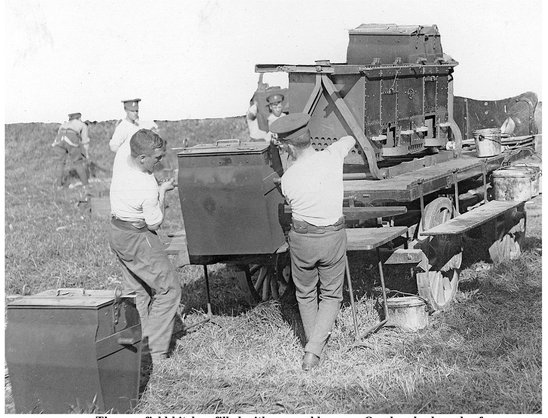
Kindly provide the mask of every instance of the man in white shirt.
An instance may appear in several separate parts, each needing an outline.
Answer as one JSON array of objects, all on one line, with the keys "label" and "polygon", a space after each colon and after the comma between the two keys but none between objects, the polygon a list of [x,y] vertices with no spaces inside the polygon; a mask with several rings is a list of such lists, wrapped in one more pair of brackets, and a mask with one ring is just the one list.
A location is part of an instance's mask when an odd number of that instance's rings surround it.
[{"label": "man in white shirt", "polygon": [[120,121],[116,127],[109,144],[111,151],[117,152],[121,145],[130,139],[134,133],[140,129],[139,124],[139,103],[142,99],[136,98],[137,99],[122,100],[126,114],[126,118]]},{"label": "man in white shirt", "polygon": [[126,118],[120,121],[116,127],[109,144],[111,151],[117,152],[124,143],[128,142],[132,135],[140,129],[149,129],[157,133],[158,127],[153,121],[141,121],[139,118],[139,106],[140,98],[136,98],[122,101],[126,115]]},{"label": "man in white shirt", "polygon": [[181,295],[181,289],[174,270],[165,251],[165,247],[158,237],[156,231],[164,221],[164,201],[166,192],[174,188],[174,180],[170,179],[159,186],[153,174],[154,167],[165,155],[166,143],[160,136],[149,130],[142,129],[136,132],[129,141],[130,151],[123,164],[114,165],[110,192],[111,214],[110,246],[116,255],[122,267],[124,291],[136,293],[136,304],[141,320],[143,338],[148,338],[148,346],[153,362],[167,356],[175,318]]},{"label": "man in white shirt", "polygon": [[[343,195],[343,168],[344,158],[355,144],[355,139],[350,136],[343,137],[319,153],[312,147],[308,124],[310,116],[303,113],[294,113],[279,119],[271,125],[270,130],[277,135],[277,144],[285,148],[294,162],[281,177],[281,189],[292,210],[292,222],[289,239],[292,273],[296,288],[296,295],[307,341],[302,366],[303,370],[308,371],[319,364],[320,357],[340,309],[345,269],[346,243],[345,223],[342,211]],[[317,291],[318,282],[320,283],[320,295]]]}]

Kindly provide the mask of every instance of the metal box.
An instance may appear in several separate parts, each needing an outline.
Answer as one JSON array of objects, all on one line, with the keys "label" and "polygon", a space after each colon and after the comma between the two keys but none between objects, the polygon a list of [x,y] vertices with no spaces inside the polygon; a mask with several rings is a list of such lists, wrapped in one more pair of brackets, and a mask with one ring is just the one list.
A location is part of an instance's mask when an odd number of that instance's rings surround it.
[{"label": "metal box", "polygon": [[429,26],[415,25],[375,24],[363,24],[358,27],[349,31],[349,43],[347,51],[347,64],[375,64],[428,63],[434,63],[436,59],[443,59],[443,53],[439,32],[436,25]]},{"label": "metal box", "polygon": [[57,413],[110,411],[123,413],[135,406],[138,397],[141,353],[141,327],[133,296],[121,295],[109,290],[58,289],[16,299],[7,305],[6,356],[16,413]]},{"label": "metal box", "polygon": [[201,145],[185,149],[178,153],[179,168],[178,175],[178,183],[181,206],[188,244],[188,249],[191,262],[196,262],[202,256],[216,256],[273,254],[286,241],[279,217],[280,208],[283,208],[284,199],[275,181],[281,173],[281,167],[274,161],[279,160],[279,156],[267,142],[240,142],[236,140],[221,140],[215,144]]},{"label": "metal box", "polygon": [[343,136],[353,135],[358,143],[345,158],[346,169],[358,169],[372,178],[380,179],[392,177],[407,171],[411,164],[404,164],[414,158],[435,155],[434,161],[444,161],[453,158],[453,153],[446,150],[448,142],[461,137],[452,115],[452,75],[457,62],[443,52],[439,32],[436,26],[409,26],[366,24],[350,31],[346,63],[331,63],[328,59],[305,65],[283,65],[265,64],[256,66],[256,71],[261,73],[283,71],[288,72],[289,84],[289,113],[304,112],[312,116],[309,125],[313,145],[316,150],[323,150]]}]

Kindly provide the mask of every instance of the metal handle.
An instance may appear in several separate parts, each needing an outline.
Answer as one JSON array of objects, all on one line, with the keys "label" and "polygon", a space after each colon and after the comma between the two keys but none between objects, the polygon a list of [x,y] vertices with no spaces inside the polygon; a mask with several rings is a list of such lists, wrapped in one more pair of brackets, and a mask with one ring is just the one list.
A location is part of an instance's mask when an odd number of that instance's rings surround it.
[{"label": "metal handle", "polygon": [[221,139],[223,140],[218,140],[216,141],[216,145],[217,147],[221,146],[240,145],[240,140],[238,139]]},{"label": "metal handle", "polygon": [[136,338],[132,337],[119,337],[117,341],[118,344],[123,345],[133,345],[137,342]]},{"label": "metal handle", "polygon": [[70,294],[77,291],[81,291],[82,296],[85,296],[86,294],[85,289],[83,288],[58,288],[57,291],[56,296],[60,296],[61,294],[61,292],[66,292],[63,294]]}]

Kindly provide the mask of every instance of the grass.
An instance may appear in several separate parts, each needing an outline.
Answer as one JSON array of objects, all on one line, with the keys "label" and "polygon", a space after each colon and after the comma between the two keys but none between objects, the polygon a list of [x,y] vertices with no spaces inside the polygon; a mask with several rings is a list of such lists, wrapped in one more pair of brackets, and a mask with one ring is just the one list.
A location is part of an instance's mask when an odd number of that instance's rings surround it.
[{"label": "grass", "polygon": [[[134,413],[196,413],[209,414],[282,413],[301,414],[376,413],[435,414],[448,413],[486,414],[515,413],[541,414],[541,272],[542,268],[541,201],[538,197],[529,208],[525,251],[517,261],[494,265],[473,257],[475,242],[468,242],[459,289],[455,302],[447,311],[430,316],[428,328],[415,333],[385,328],[368,338],[363,346],[353,348],[353,324],[347,294],[320,368],[309,373],[300,371],[302,352],[302,331],[295,299],[290,297],[254,305],[233,268],[219,264],[209,267],[214,320],[175,339],[173,355],[154,371]],[[25,285],[34,293],[58,287],[113,288],[120,282],[120,270],[107,242],[108,220],[91,215],[78,188],[55,191],[49,151],[58,124],[6,124],[5,291],[7,295],[21,294]],[[185,137],[190,144],[234,137],[246,139],[245,122],[242,117],[219,120],[157,122],[170,147],[182,146]],[[375,303],[379,287],[373,270],[366,270],[367,261],[358,253],[350,257],[361,331],[378,321]],[[182,285],[185,323],[200,320],[205,309],[205,288],[200,265],[177,269]],[[91,126],[93,160],[102,167],[111,168],[113,157],[107,144],[116,123],[109,121]],[[176,192],[168,195],[169,209],[161,237],[183,226],[178,198]],[[107,192],[109,184],[108,173],[100,172],[93,186],[97,194]],[[6,413],[14,413],[8,378],[6,385]],[[176,167],[176,158],[174,153],[166,159],[163,175]],[[386,269],[388,286],[394,285],[398,270]]]}]

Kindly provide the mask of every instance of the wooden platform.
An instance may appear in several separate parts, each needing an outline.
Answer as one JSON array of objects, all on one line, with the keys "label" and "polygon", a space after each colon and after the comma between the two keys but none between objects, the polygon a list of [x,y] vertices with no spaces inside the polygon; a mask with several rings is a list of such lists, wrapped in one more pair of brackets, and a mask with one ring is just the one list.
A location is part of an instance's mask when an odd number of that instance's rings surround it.
[{"label": "wooden platform", "polygon": [[[411,202],[419,199],[421,191],[424,196],[453,186],[455,177],[458,182],[482,175],[484,168],[487,174],[501,167],[500,166],[506,157],[510,163],[521,158],[521,153],[508,153],[504,152],[494,157],[481,158],[477,157],[475,152],[463,152],[460,157],[409,172],[392,178],[381,180],[344,180],[344,198],[351,198],[369,204],[376,201],[402,202]],[[524,153],[530,154],[524,148]]]},{"label": "wooden platform", "polygon": [[[346,229],[347,239],[347,251],[355,251],[372,250],[406,234],[409,229],[404,226],[396,227],[362,228],[352,228]],[[187,248],[186,235],[179,232],[170,237],[169,241],[166,245],[166,252],[170,255],[175,255],[179,257],[176,261],[177,266],[190,264],[188,260],[188,252]]]},{"label": "wooden platform", "polygon": [[524,203],[519,201],[491,201],[486,204],[456,217],[442,224],[421,233],[429,236],[439,235],[457,235],[468,231],[499,216],[507,211],[512,209]]},{"label": "wooden platform", "polygon": [[372,250],[393,240],[398,237],[405,235],[409,229],[404,226],[399,226],[397,227],[362,228],[354,228],[346,229],[347,237],[347,251],[366,250]]}]

